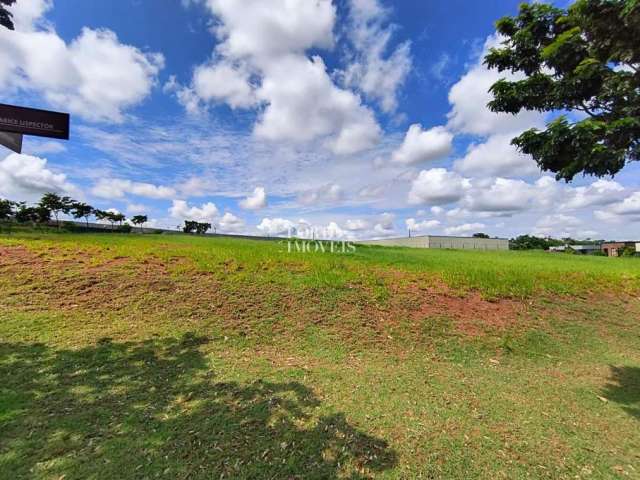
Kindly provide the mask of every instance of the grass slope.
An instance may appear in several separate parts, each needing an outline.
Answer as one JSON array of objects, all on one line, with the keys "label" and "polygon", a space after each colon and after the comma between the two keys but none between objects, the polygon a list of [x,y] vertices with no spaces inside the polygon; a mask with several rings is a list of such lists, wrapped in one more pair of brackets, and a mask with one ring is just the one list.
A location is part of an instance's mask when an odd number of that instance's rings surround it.
[{"label": "grass slope", "polygon": [[640,476],[640,262],[636,259],[614,259],[537,253],[448,251],[361,247],[353,255],[287,253],[286,243],[174,236],[21,234],[0,237],[0,478],[423,478],[631,478]]}]

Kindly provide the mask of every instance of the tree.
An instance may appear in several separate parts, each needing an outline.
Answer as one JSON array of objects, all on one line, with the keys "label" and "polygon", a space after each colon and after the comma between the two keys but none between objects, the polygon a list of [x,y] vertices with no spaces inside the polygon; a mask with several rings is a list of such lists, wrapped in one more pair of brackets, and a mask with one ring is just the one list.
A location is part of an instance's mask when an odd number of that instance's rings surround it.
[{"label": "tree", "polygon": [[131,222],[135,225],[140,225],[140,231],[143,232],[143,228],[142,225],[148,221],[148,217],[145,215],[137,215],[132,217]]},{"label": "tree", "polygon": [[119,213],[114,213],[116,212],[112,213],[111,214],[111,220],[112,218],[113,222],[118,222],[121,226],[126,217],[124,214],[117,212]]},{"label": "tree", "polygon": [[185,220],[185,224],[183,228],[183,232],[186,233],[192,233],[196,232],[198,223],[194,221],[189,220]]},{"label": "tree", "polygon": [[95,217],[100,221],[108,221],[111,225],[111,230],[115,229],[114,228],[114,225],[117,220],[114,218],[114,214],[113,212],[96,209],[94,212]]},{"label": "tree", "polygon": [[540,2],[521,5],[518,16],[501,18],[496,24],[497,31],[505,38],[501,47],[492,49],[485,58],[485,64],[490,68],[524,74],[524,79],[515,81],[499,80],[490,89],[494,97],[488,106],[492,111],[516,114],[523,109],[545,112],[579,112],[579,118],[562,114],[546,125],[546,130],[530,129],[511,140],[521,151],[532,156],[543,170],[556,173],[556,179],[570,181],[579,173],[598,176],[615,175],[628,163],[640,159],[640,0],[578,0],[566,10]]},{"label": "tree", "polygon": [[5,199],[0,199],[0,221],[4,221],[9,220],[15,215],[15,207],[17,206],[15,202]]},{"label": "tree", "polygon": [[204,234],[213,226],[209,223],[203,223],[205,222],[201,223],[198,223],[196,229],[196,233],[199,234]]},{"label": "tree", "polygon": [[483,233],[476,233],[471,236],[474,238],[481,238],[488,239],[491,237],[487,234]]},{"label": "tree", "polygon": [[183,229],[183,233],[188,233],[205,234],[213,226],[209,223],[202,223],[194,221],[189,220],[185,220],[185,225]]},{"label": "tree", "polygon": [[48,209],[54,215],[58,229],[60,228],[59,215],[61,212],[66,214],[70,213],[73,207],[74,200],[67,196],[61,197],[58,194],[49,192],[44,194],[39,203],[39,206]]},{"label": "tree", "polygon": [[8,7],[14,4],[16,0],[0,0],[0,26],[5,27],[10,30],[14,30],[14,25],[12,19],[13,15],[8,11],[6,7]]},{"label": "tree", "polygon": [[71,211],[75,219],[85,218],[87,228],[89,228],[89,218],[94,211],[93,207],[85,203],[79,202],[75,202],[72,206]]},{"label": "tree", "polygon": [[32,224],[43,223],[45,224],[49,222],[51,218],[51,211],[47,208],[40,205],[33,207],[28,207],[24,202],[19,204],[18,209],[15,214],[16,222],[23,223],[31,222]]}]

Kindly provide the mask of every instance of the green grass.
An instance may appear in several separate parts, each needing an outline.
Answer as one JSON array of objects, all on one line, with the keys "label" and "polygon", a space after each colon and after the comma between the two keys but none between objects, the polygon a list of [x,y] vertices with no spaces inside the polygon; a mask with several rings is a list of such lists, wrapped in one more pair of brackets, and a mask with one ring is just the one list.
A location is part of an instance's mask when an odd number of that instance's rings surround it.
[{"label": "green grass", "polygon": [[275,242],[154,235],[18,234],[0,236],[0,479],[227,478],[640,478],[640,261],[526,252],[480,252],[361,247],[352,255],[287,253],[286,245]]}]

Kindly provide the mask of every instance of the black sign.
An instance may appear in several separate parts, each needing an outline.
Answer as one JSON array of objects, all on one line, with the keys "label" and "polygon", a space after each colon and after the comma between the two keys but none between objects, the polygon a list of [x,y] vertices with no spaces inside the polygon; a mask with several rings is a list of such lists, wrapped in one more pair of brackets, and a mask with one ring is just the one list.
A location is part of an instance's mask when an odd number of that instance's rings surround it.
[{"label": "black sign", "polygon": [[22,134],[6,132],[0,131],[0,144],[12,150],[17,153],[21,153],[22,149],[23,136]]},{"label": "black sign", "polygon": [[61,139],[69,139],[69,114],[36,109],[13,106],[4,104],[0,104],[0,131],[54,138]]}]

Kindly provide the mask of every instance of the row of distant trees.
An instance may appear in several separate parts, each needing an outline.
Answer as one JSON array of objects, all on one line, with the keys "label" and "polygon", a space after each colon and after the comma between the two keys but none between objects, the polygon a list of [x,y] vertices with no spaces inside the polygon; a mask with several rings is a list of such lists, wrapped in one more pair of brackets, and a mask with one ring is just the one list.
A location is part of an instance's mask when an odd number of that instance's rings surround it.
[{"label": "row of distant trees", "polygon": [[[117,224],[122,229],[127,218],[123,213],[101,210],[67,196],[62,196],[50,192],[43,195],[38,203],[29,205],[25,202],[18,202],[0,198],[0,222],[13,222],[36,225],[47,225],[55,220],[56,226],[60,228],[60,215],[70,216],[77,220],[84,220],[88,230],[91,217],[95,217],[98,221],[105,221],[111,224],[111,229],[114,230]],[[186,220],[182,232],[196,234],[204,234],[212,228],[211,223]],[[128,221],[134,225],[139,226],[141,231],[148,220],[147,215],[134,215]],[[131,229],[130,225],[124,227]]]},{"label": "row of distant trees", "polygon": [[568,245],[588,245],[601,243],[601,240],[583,240],[581,241],[573,239],[569,237],[558,239],[547,237],[538,237],[530,235],[522,235],[510,240],[510,249],[515,250],[534,250],[532,249],[548,250],[550,247]]},{"label": "row of distant trees", "polygon": [[[14,221],[19,223],[48,224],[54,219],[58,228],[60,228],[60,218],[62,214],[70,216],[78,220],[84,219],[88,229],[90,217],[94,217],[99,221],[106,221],[110,223],[113,231],[116,224],[122,225],[127,219],[125,215],[121,213],[97,209],[90,205],[67,196],[62,196],[50,192],[44,194],[38,203],[29,206],[26,202],[18,202],[6,199],[0,199],[0,221]],[[135,215],[128,220],[133,224],[139,226],[141,230],[149,218],[145,215]]]}]

